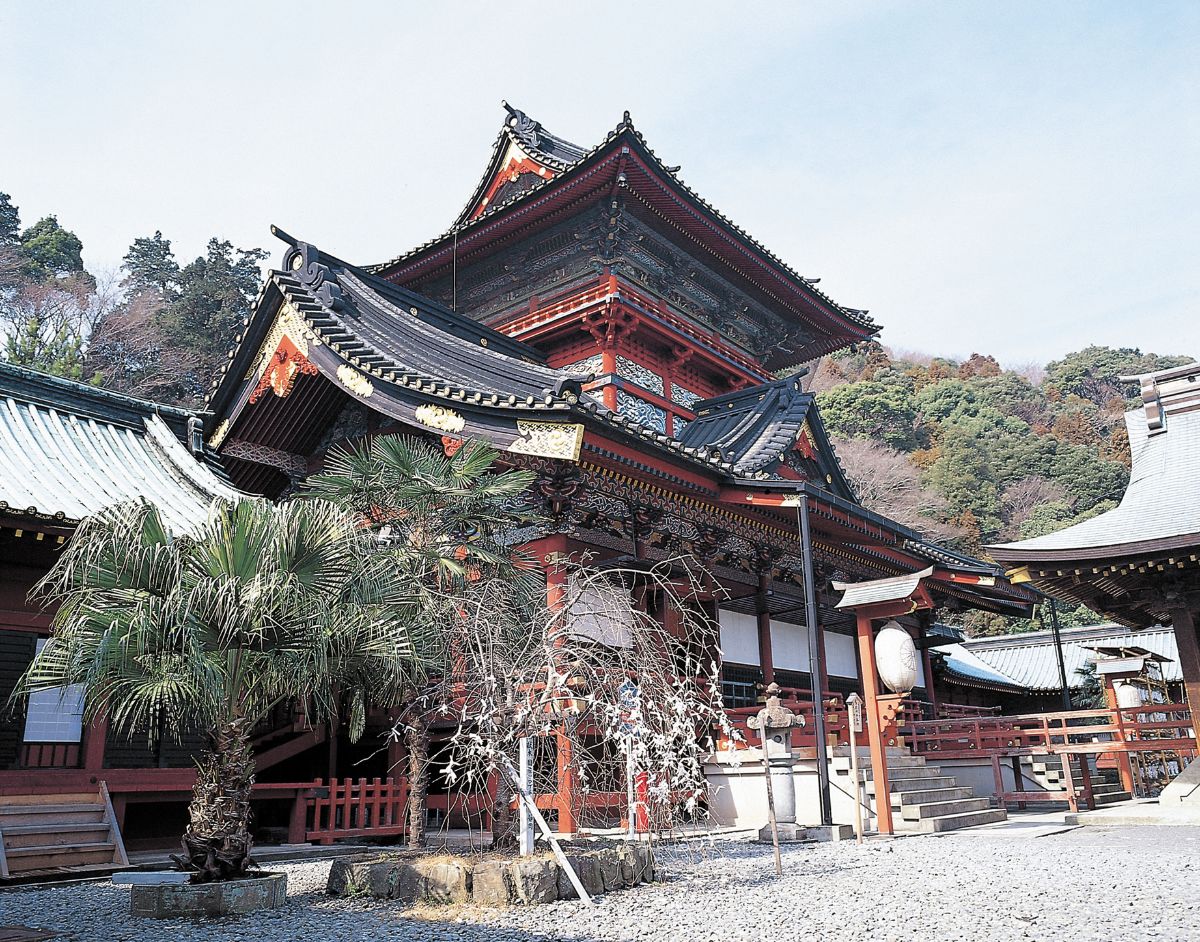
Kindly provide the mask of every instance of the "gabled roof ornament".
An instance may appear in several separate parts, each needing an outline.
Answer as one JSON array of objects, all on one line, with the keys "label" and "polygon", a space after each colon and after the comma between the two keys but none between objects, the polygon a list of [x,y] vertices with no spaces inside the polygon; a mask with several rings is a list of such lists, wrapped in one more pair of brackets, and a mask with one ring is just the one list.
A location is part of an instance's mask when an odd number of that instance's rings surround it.
[{"label": "gabled roof ornament", "polygon": [[1121,383],[1139,383],[1149,436],[1167,432],[1167,414],[1197,411],[1200,407],[1200,363],[1193,363],[1141,375],[1117,377]]},{"label": "gabled roof ornament", "polygon": [[284,254],[283,269],[294,276],[326,306],[333,309],[341,309],[345,303],[341,288],[330,268],[320,261],[320,251],[314,246],[305,242],[298,241]]},{"label": "gabled roof ornament", "polygon": [[509,105],[507,101],[502,101],[502,105],[509,112],[508,126],[519,140],[535,148],[539,148],[541,143],[540,134],[542,128],[539,122],[529,116],[522,111]]}]

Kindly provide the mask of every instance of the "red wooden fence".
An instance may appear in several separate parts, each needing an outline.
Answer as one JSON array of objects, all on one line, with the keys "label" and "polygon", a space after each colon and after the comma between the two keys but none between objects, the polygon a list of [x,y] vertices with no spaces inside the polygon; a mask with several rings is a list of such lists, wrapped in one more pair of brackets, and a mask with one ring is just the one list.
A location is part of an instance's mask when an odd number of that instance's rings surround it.
[{"label": "red wooden fence", "polygon": [[312,783],[318,794],[308,799],[308,825],[306,831],[306,840],[326,845],[337,839],[371,836],[399,836],[405,832],[405,809],[408,797],[408,788],[403,780],[373,778],[367,779],[331,781],[327,786],[321,778]]}]

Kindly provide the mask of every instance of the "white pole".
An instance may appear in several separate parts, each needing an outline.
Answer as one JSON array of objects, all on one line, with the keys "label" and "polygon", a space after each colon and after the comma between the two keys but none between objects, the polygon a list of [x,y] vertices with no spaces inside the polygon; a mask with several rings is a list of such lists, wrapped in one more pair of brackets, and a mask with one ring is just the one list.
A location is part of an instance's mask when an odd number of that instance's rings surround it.
[{"label": "white pole", "polygon": [[505,771],[517,786],[517,793],[520,801],[526,808],[551,846],[557,862],[572,884],[580,900],[589,906],[595,906],[594,901],[587,892],[564,853],[560,844],[531,797],[525,793],[520,784],[520,779],[508,758],[501,753],[500,759]]},{"label": "white pole", "polygon": [[[849,739],[851,754],[851,770],[852,774],[856,841],[860,845],[863,841],[862,801],[861,794],[862,790],[860,781],[856,737],[861,716],[861,701],[856,693],[852,693],[849,702],[850,708],[849,725]],[[891,796],[884,796],[887,801]]]},{"label": "white pole", "polygon": [[628,745],[626,769],[628,832],[628,839],[632,841],[636,840],[636,811],[635,786],[635,763],[632,746],[633,746],[632,736]]},{"label": "white pole", "polygon": [[531,800],[533,792],[532,784],[532,766],[530,752],[530,742],[528,737],[522,737],[519,741],[519,779],[518,788],[523,799],[518,801],[519,827],[519,845],[521,857],[533,856],[534,848],[534,828],[532,819],[527,809],[527,805]]}]

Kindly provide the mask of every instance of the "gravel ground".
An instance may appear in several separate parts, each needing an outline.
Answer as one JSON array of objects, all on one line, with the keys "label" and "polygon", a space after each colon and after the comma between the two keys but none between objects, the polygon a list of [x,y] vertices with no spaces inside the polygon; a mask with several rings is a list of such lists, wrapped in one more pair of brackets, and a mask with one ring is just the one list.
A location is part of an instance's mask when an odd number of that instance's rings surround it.
[{"label": "gravel ground", "polygon": [[101,883],[45,888],[14,888],[0,891],[0,925],[38,926],[82,942],[177,940],[184,942],[292,942],[460,940],[498,942],[662,939],[677,942],[871,939],[875,942],[935,940],[1108,940],[1169,942],[1200,939],[1200,828],[1087,828],[1038,838],[989,836],[985,832],[884,841],[798,846],[784,851],[784,878],[774,879],[769,848],[733,841],[671,849],[661,854],[670,882],[609,895],[593,910],[574,902],[527,909],[426,911],[417,919],[398,905],[364,900],[334,900],[323,895],[329,860],[273,866],[288,873],[290,900],[284,910],[211,922],[134,920],[128,913],[128,890]]}]

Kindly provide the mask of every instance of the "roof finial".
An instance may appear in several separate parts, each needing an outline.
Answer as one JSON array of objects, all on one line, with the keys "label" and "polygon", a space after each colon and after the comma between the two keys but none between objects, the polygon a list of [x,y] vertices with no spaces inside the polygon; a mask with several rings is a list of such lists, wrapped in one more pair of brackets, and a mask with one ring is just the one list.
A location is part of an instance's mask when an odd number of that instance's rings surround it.
[{"label": "roof finial", "polygon": [[513,107],[506,101],[501,101],[509,116],[505,124],[518,140],[535,148],[540,147],[540,137],[541,125],[522,111]]},{"label": "roof finial", "polygon": [[623,113],[623,117],[622,124],[628,127],[632,128],[633,125],[630,112],[627,108]]}]

